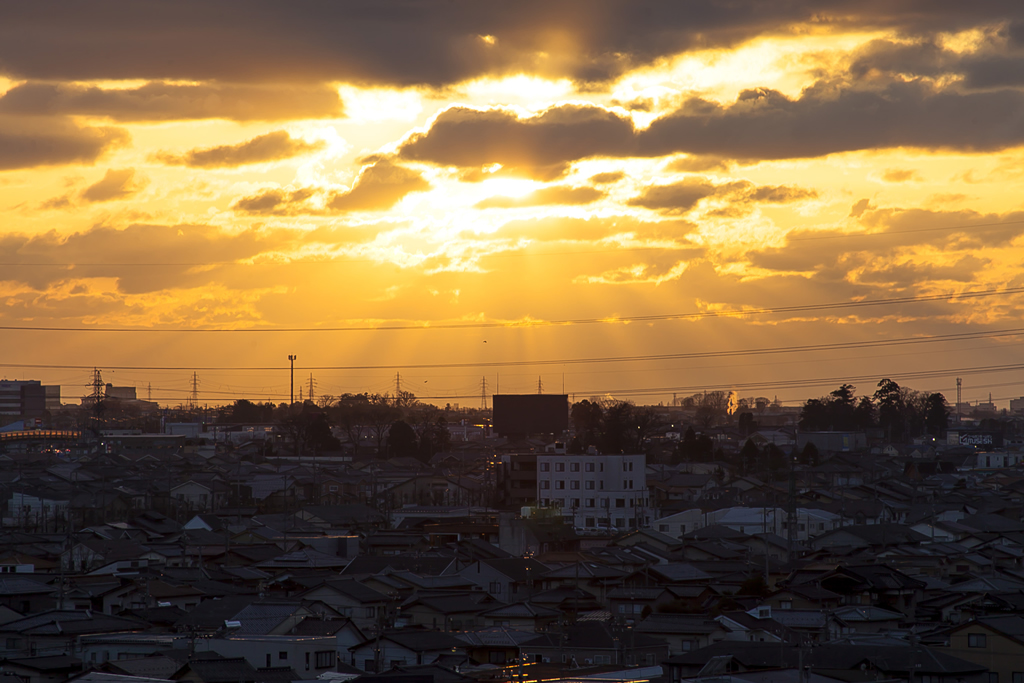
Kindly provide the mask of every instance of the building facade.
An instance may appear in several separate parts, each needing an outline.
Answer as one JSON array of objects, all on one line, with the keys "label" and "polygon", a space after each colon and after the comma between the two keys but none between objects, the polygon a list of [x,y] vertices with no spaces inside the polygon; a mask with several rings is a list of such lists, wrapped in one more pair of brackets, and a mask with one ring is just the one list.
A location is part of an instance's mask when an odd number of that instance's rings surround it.
[{"label": "building facade", "polygon": [[646,456],[642,454],[634,455],[612,455],[551,453],[536,455],[537,475],[536,499],[538,506],[560,508],[565,521],[582,530],[621,530],[645,526],[650,523],[650,501],[646,483]]}]

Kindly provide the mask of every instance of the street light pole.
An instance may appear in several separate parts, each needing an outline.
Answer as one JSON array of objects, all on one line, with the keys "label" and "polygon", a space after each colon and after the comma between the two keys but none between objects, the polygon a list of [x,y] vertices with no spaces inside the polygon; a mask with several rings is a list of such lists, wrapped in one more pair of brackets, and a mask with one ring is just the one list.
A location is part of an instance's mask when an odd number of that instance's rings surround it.
[{"label": "street light pole", "polygon": [[289,406],[294,405],[294,362],[297,358],[297,355],[289,354],[288,358],[290,362],[290,402]]}]

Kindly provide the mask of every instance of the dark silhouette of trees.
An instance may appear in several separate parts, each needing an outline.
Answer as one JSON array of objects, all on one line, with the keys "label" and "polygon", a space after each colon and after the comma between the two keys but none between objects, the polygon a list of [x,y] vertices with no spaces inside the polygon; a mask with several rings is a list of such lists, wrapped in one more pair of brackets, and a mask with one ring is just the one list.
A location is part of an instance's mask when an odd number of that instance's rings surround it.
[{"label": "dark silhouette of trees", "polygon": [[434,421],[425,423],[419,430],[419,458],[425,462],[429,461],[436,453],[449,451],[451,442],[451,438],[446,419],[443,414],[439,414]]},{"label": "dark silhouette of trees", "polygon": [[925,398],[924,415],[925,426],[929,434],[939,438],[944,433],[948,424],[950,413],[946,400],[943,394],[939,393],[931,393]]},{"label": "dark silhouette of trees", "polygon": [[692,427],[688,427],[684,434],[683,438],[680,442],[677,449],[678,461],[683,462],[708,462],[714,458],[714,442],[710,437],[702,433],[698,436]]},{"label": "dark silhouette of trees", "polygon": [[391,424],[387,434],[387,452],[390,457],[416,457],[418,446],[418,439],[415,431],[408,423],[400,419],[395,421]]},{"label": "dark silhouette of trees", "polygon": [[825,397],[808,399],[802,408],[799,428],[803,431],[850,431],[868,429],[874,424],[874,405],[867,395],[856,400],[854,385],[844,384]]},{"label": "dark silhouette of trees", "polygon": [[758,430],[758,423],[754,419],[753,413],[749,412],[740,412],[738,419],[738,425],[737,425],[740,437],[745,439]]}]

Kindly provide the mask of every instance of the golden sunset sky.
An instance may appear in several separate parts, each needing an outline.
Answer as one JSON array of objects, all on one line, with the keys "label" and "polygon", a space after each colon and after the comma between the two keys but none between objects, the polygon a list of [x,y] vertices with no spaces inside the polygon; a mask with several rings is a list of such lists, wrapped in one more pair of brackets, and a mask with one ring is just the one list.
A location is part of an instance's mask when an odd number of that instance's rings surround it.
[{"label": "golden sunset sky", "polygon": [[433,403],[479,406],[483,377],[489,393],[562,392],[656,403],[710,388],[798,403],[848,382],[869,394],[880,377],[955,398],[955,377],[963,377],[965,401],[1024,395],[1024,3],[917,0],[802,2],[553,1],[539,2],[245,2],[31,2],[6,5],[0,32],[0,375],[62,384],[66,402],[85,393],[94,365],[106,380],[172,405],[183,401],[195,370],[203,403],[288,399],[287,354],[297,354],[296,383],[315,376],[318,394],[393,390],[398,371],[404,388]]}]

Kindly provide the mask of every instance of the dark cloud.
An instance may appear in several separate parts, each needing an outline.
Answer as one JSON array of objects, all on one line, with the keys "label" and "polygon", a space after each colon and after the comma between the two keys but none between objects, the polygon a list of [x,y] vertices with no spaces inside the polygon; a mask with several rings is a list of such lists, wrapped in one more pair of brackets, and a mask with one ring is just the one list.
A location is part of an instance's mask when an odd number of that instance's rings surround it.
[{"label": "dark cloud", "polygon": [[536,116],[521,119],[513,112],[502,109],[479,110],[460,107],[453,107],[441,113],[426,132],[414,135],[402,145],[399,155],[403,158],[448,166],[477,167],[495,163],[518,168],[547,167],[594,156],[631,156],[634,145],[634,127],[630,120],[597,106],[565,105],[549,109]]},{"label": "dark cloud", "polygon": [[323,148],[323,142],[308,143],[300,139],[293,138],[284,130],[261,135],[239,144],[192,150],[180,155],[164,152],[156,154],[155,158],[166,164],[203,168],[234,167],[290,158],[313,152]]},{"label": "dark cloud", "polygon": [[719,170],[724,171],[728,170],[730,166],[729,161],[715,157],[687,156],[686,157],[675,159],[667,165],[666,170],[672,172],[702,172]]},{"label": "dark cloud", "polygon": [[477,110],[455,107],[440,114],[428,130],[410,137],[401,147],[400,157],[442,165],[469,168],[495,163],[518,168],[564,164],[591,157],[663,156],[680,152],[716,160],[696,164],[717,167],[726,159],[781,159],[818,157],[839,152],[898,147],[991,151],[1024,144],[1024,92],[1009,90],[966,92],[938,90],[926,82],[891,82],[877,89],[836,88],[825,82],[806,90],[796,100],[769,89],[744,91],[734,104],[724,105],[700,99],[690,100],[673,113],[655,120],[646,130],[636,131],[630,120],[597,106],[563,105],[523,119],[504,109]]},{"label": "dark cloud", "polygon": [[757,186],[747,181],[734,181],[717,185],[702,177],[690,177],[680,182],[664,185],[650,185],[639,195],[626,202],[633,206],[639,206],[669,214],[684,213],[694,208],[700,200],[712,196],[727,199],[730,203],[723,215],[728,216],[742,215],[747,210],[746,205],[760,203],[787,203],[815,198],[819,195],[812,189],[789,186]]},{"label": "dark cloud", "polygon": [[858,273],[857,278],[860,282],[903,288],[919,284],[941,280],[949,280],[959,282],[972,282],[978,272],[989,264],[989,260],[971,256],[965,256],[949,266],[939,266],[928,263],[921,264],[911,263],[888,264],[880,267],[874,262]]},{"label": "dark cloud", "polygon": [[92,203],[123,199],[133,195],[145,188],[148,184],[148,179],[136,173],[135,169],[130,168],[117,170],[109,168],[102,179],[84,190],[81,195],[84,201]]},{"label": "dark cloud", "polygon": [[627,201],[627,205],[638,206],[667,213],[682,213],[690,210],[702,199],[714,195],[719,192],[719,188],[704,178],[690,178],[681,182],[667,185],[653,185],[648,187],[639,195]]},{"label": "dark cloud", "polygon": [[474,206],[479,209],[496,208],[515,208],[548,205],[579,205],[588,204],[604,197],[606,193],[593,188],[585,187],[553,186],[537,190],[521,197],[495,196],[482,200]]},{"label": "dark cloud", "polygon": [[67,84],[27,83],[14,87],[0,98],[0,111],[25,115],[77,115],[104,116],[120,121],[153,121],[220,118],[242,121],[257,120],[275,120],[339,116],[343,113],[336,89],[323,85],[278,85],[274,84],[238,85],[211,83],[182,85],[154,82],[137,88],[108,89]]},{"label": "dark cloud", "polygon": [[626,176],[625,172],[617,171],[612,172],[604,172],[596,174],[590,177],[589,181],[594,184],[609,184],[617,182]]},{"label": "dark cloud", "polygon": [[63,118],[28,119],[24,117],[5,117],[0,117],[0,170],[5,170],[77,163],[91,164],[109,150],[127,145],[131,139],[123,129],[104,127],[80,127]]},{"label": "dark cloud", "polygon": [[323,198],[324,210],[310,201],[322,192],[316,188],[302,188],[291,191],[272,189],[236,200],[232,207],[237,212],[261,215],[296,215],[333,213],[353,211],[384,210],[390,208],[409,193],[428,190],[431,186],[418,172],[395,164],[387,159],[377,159],[374,163],[363,168],[349,191],[340,193],[330,193]]},{"label": "dark cloud", "polygon": [[777,186],[751,186],[742,193],[742,199],[749,202],[760,203],[788,203],[817,198],[819,193],[812,189],[781,185]]},{"label": "dark cloud", "polygon": [[1024,107],[1024,92],[1010,91],[963,93],[935,90],[925,83],[897,81],[877,90],[840,90],[824,87],[808,89],[796,100],[771,90],[745,91],[733,105],[724,106],[702,100],[692,101],[675,113],[657,120],[638,136],[638,152],[647,156],[680,152],[734,158],[778,159],[816,157],[833,153],[898,146],[974,151],[995,150],[1024,144],[1024,122],[1019,115]]},{"label": "dark cloud", "polygon": [[[803,23],[849,30],[894,30],[908,35],[960,30],[1021,17],[1020,3],[1008,0],[978,3],[936,3],[923,0],[796,0],[767,3],[762,0],[686,3],[646,0],[627,2],[620,0],[524,0],[513,5],[456,0],[443,4],[372,0],[338,3],[319,0],[303,4],[302,11],[270,0],[227,0],[213,4],[197,0],[168,3],[135,3],[128,0],[102,0],[85,6],[42,0],[9,6],[0,29],[0,67],[18,78],[49,80],[154,79],[241,82],[345,81],[367,83],[444,85],[487,74],[534,72],[586,82],[607,80],[630,69],[685,50],[732,46],[757,36],[790,34]],[[102,36],[102,49],[96,49],[96,36]]]},{"label": "dark cloud", "polygon": [[317,193],[312,188],[302,188],[292,191],[287,191],[279,189],[270,189],[251,196],[243,197],[237,200],[231,207],[236,211],[250,214],[267,215],[294,215],[315,212],[305,203]]},{"label": "dark cloud", "polygon": [[430,190],[430,184],[416,171],[393,163],[385,159],[363,168],[349,192],[335,194],[329,198],[327,204],[330,209],[337,211],[349,211],[382,210],[390,208],[408,194]]}]

